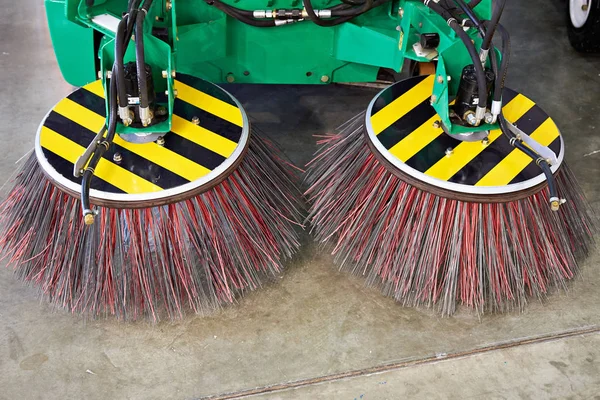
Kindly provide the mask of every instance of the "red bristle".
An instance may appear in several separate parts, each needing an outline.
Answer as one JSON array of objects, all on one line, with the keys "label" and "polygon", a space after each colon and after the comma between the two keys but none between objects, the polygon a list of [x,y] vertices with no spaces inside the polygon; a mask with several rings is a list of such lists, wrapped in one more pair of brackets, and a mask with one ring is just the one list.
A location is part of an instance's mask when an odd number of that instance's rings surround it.
[{"label": "red bristle", "polygon": [[100,213],[94,225],[86,227],[82,221],[79,201],[63,193],[49,182],[33,156],[26,163],[16,180],[16,185],[0,208],[0,217],[5,233],[0,240],[0,249],[21,278],[39,287],[42,294],[57,306],[90,316],[113,315],[126,319],[137,319],[145,315],[156,321],[163,315],[173,318],[180,318],[187,309],[200,313],[208,312],[223,304],[232,303],[242,293],[260,287],[263,281],[283,270],[282,261],[290,257],[299,247],[297,227],[301,225],[301,194],[296,188],[290,167],[277,152],[276,147],[254,134],[245,157],[239,167],[222,182],[206,192],[188,200],[160,207],[141,209],[110,209],[99,207]]},{"label": "red bristle", "polygon": [[434,306],[445,314],[453,314],[458,304],[484,312],[521,308],[526,304],[528,295],[543,298],[551,287],[565,288],[566,283],[578,270],[577,261],[586,256],[592,247],[595,222],[572,174],[564,163],[556,176],[557,189],[568,201],[558,213],[549,210],[547,189],[520,200],[503,203],[474,203],[445,198],[416,188],[404,182],[376,160],[364,137],[364,113],[345,125],[339,132],[320,137],[321,148],[308,165],[306,195],[312,204],[308,219],[318,242],[330,244],[331,251],[340,267],[366,278],[367,284],[379,286],[388,295],[405,305]]}]

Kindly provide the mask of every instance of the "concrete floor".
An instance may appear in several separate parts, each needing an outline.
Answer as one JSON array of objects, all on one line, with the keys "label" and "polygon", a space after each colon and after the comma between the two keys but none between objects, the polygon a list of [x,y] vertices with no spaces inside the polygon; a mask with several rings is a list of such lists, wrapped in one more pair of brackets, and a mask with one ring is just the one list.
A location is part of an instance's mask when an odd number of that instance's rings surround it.
[{"label": "concrete floor", "polygon": [[[48,399],[80,398],[93,399],[236,398],[252,394],[266,399],[311,398],[367,399],[430,398],[600,398],[600,252],[596,251],[584,264],[582,275],[571,283],[569,293],[555,293],[543,304],[534,301],[520,314],[477,316],[463,309],[452,318],[442,318],[428,310],[403,308],[373,290],[364,288],[362,281],[336,271],[329,256],[319,253],[307,237],[306,244],[282,278],[217,314],[204,317],[190,316],[179,322],[121,324],[113,320],[86,321],[38,302],[34,290],[13,279],[10,269],[0,268],[0,399]],[[512,33],[514,47],[509,84],[536,100],[559,124],[567,143],[567,157],[596,211],[600,212],[600,119],[600,58],[579,56],[568,46],[560,0],[510,1],[503,21]],[[17,168],[16,162],[31,149],[37,125],[49,108],[72,89],[62,79],[53,58],[40,0],[0,1],[0,115],[3,122],[0,133],[7,151],[0,161],[2,184]],[[373,91],[338,86],[320,87],[245,86],[231,88],[264,130],[272,135],[298,165],[307,162],[315,148],[312,136],[332,128],[362,110],[372,97]]]}]

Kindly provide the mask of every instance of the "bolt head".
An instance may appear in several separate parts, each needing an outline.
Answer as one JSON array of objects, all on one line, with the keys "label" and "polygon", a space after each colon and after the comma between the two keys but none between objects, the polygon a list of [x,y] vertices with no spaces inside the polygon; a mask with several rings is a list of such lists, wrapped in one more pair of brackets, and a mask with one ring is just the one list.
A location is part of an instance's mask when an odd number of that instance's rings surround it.
[{"label": "bolt head", "polygon": [[431,104],[433,104],[437,102],[437,97],[436,95],[432,95],[430,100]]},{"label": "bolt head", "polygon": [[177,89],[173,89],[173,93],[176,98],[178,95],[178,90]]},{"label": "bolt head", "polygon": [[437,77],[437,82],[441,84],[444,82],[444,79],[441,75]]},{"label": "bolt head", "polygon": [[399,18],[403,18],[404,14],[404,10],[401,8],[399,8],[398,13],[398,15],[401,17]]},{"label": "bolt head", "polygon": [[326,83],[328,82],[330,78],[328,77],[330,76],[324,75],[323,75],[320,80],[322,81],[320,82]]},{"label": "bolt head", "polygon": [[120,163],[122,160],[122,155],[120,153],[116,152],[117,153],[114,153],[113,157],[113,161],[117,163]]},{"label": "bolt head", "polygon": [[441,126],[441,125],[440,121],[434,121],[433,126],[435,129],[439,129]]},{"label": "bolt head", "polygon": [[482,139],[482,144],[486,146],[489,144],[489,139],[490,138],[486,137]]},{"label": "bolt head", "polygon": [[156,143],[161,146],[164,146],[165,142],[165,140],[163,136],[161,136],[157,138]]},{"label": "bolt head", "polygon": [[232,83],[235,82],[235,78],[233,74],[228,74],[226,78],[226,79],[228,83]]},{"label": "bolt head", "polygon": [[199,125],[200,121],[198,117],[196,116],[193,117],[191,122],[196,125]]},{"label": "bolt head", "polygon": [[173,69],[171,72],[171,77],[174,78],[176,77],[176,70]]},{"label": "bolt head", "polygon": [[106,73],[106,77],[107,79],[111,79],[112,77],[112,71],[107,71]]},{"label": "bolt head", "polygon": [[163,70],[162,72],[162,76],[165,80],[168,76],[168,72],[167,70]]},{"label": "bolt head", "polygon": [[447,148],[445,152],[446,157],[447,156],[451,156],[453,153],[453,148]]},{"label": "bolt head", "polygon": [[102,71],[98,71],[97,74],[98,79],[102,79]]},{"label": "bolt head", "polygon": [[169,11],[172,9],[172,3],[171,1],[167,1],[166,4],[166,10]]}]

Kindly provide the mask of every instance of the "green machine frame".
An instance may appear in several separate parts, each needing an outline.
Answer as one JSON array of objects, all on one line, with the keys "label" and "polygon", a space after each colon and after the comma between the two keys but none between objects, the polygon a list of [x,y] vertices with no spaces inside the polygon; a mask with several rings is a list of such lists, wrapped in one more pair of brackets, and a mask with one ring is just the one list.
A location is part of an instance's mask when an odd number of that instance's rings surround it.
[{"label": "green machine frame", "polygon": [[[439,33],[440,41],[435,58],[437,62],[437,77],[432,96],[432,104],[440,116],[441,121],[453,134],[474,130],[450,123],[448,104],[457,91],[463,67],[472,63],[467,50],[446,22],[418,0],[393,0],[347,22],[334,27],[321,27],[307,20],[268,28],[249,26],[229,16],[202,0],[156,0],[149,11],[144,36],[146,62],[152,65],[156,92],[168,92],[168,109],[171,116],[173,97],[173,83],[177,72],[193,75],[215,83],[308,84],[325,84],[335,82],[367,82],[376,80],[381,67],[399,72],[407,59],[423,62],[431,61],[430,57],[419,56],[413,48],[421,33]],[[127,7],[127,0],[45,0],[48,21],[52,40],[59,66],[64,77],[71,85],[82,86],[100,77],[104,80],[114,61],[114,41],[116,24]],[[224,0],[227,4],[249,10],[302,9],[302,0]],[[491,0],[484,0],[474,9],[483,20],[491,17]],[[339,4],[339,0],[312,0],[313,8],[324,8]],[[170,119],[150,129],[155,132],[169,132]],[[475,29],[469,29],[468,33],[477,46],[482,42]],[[125,56],[125,62],[135,60],[134,48],[130,46]],[[126,133],[140,130],[119,126],[119,133]],[[492,125],[480,125],[477,130],[493,129]]]}]

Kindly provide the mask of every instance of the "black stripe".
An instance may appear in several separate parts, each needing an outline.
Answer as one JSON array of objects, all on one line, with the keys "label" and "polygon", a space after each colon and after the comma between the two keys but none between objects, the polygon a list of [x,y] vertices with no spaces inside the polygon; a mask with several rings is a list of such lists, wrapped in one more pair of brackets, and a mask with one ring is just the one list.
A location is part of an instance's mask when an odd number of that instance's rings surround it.
[{"label": "black stripe", "polygon": [[200,91],[225,102],[231,105],[237,106],[230,96],[225,92],[218,86],[206,81],[199,78],[194,77],[190,75],[182,74],[177,74],[176,81],[179,81]]},{"label": "black stripe", "polygon": [[84,107],[104,117],[106,116],[106,111],[105,102],[104,98],[98,96],[90,91],[84,89],[82,90],[77,90],[68,96],[67,98]]},{"label": "black stripe", "polygon": [[[498,138],[484,150],[448,180],[450,182],[468,185],[474,185],[480,180],[513,151],[514,147],[510,145],[508,138],[503,134]],[[538,106],[534,106],[516,121],[516,125],[526,133],[529,134],[539,127],[548,117]],[[509,97],[505,94],[502,99],[508,104],[517,95],[514,91],[514,96],[508,101]]]},{"label": "black stripe", "polygon": [[[67,179],[77,184],[81,185],[81,178],[77,178],[73,176],[73,163],[65,159],[51,151],[45,148],[43,148],[44,155],[52,167],[61,175]],[[91,188],[101,191],[121,194],[125,192],[100,178],[96,176],[94,176],[91,182]]]},{"label": "black stripe", "polygon": [[[539,166],[532,160],[509,184],[519,183],[537,176],[543,173]],[[561,147],[560,139],[560,135],[550,144],[549,148],[553,151],[558,155],[560,151],[560,145]]]},{"label": "black stripe", "polygon": [[415,77],[398,82],[384,90],[383,92],[378,95],[378,97],[373,106],[371,115],[373,116],[382,109],[401,96],[416,86],[428,77],[428,75],[421,76]]},{"label": "black stripe", "polygon": [[[113,157],[116,152],[122,155],[123,161],[118,165],[140,177],[157,185],[164,189],[176,187],[189,182],[190,181],[148,160],[141,156],[113,143],[108,151],[105,153],[103,158],[114,164]],[[44,124],[48,128],[84,147],[87,147],[96,134],[92,131],[53,111],[49,115]]]},{"label": "black stripe", "polygon": [[234,124],[214,115],[199,108],[178,98],[176,98],[174,104],[173,113],[190,122],[194,117],[198,117],[200,126],[237,143],[239,142],[242,132],[242,128]]},{"label": "black stripe", "polygon": [[430,99],[428,98],[399,119],[393,124],[382,132],[377,136],[378,140],[382,143],[385,148],[389,150],[403,139],[412,134],[412,133],[436,114],[434,109],[430,103]]},{"label": "black stripe", "polygon": [[211,150],[201,146],[173,132],[171,132],[164,136],[165,142],[165,147],[174,152],[190,160],[211,170],[213,170],[224,162],[226,158],[219,154],[214,152]]}]

